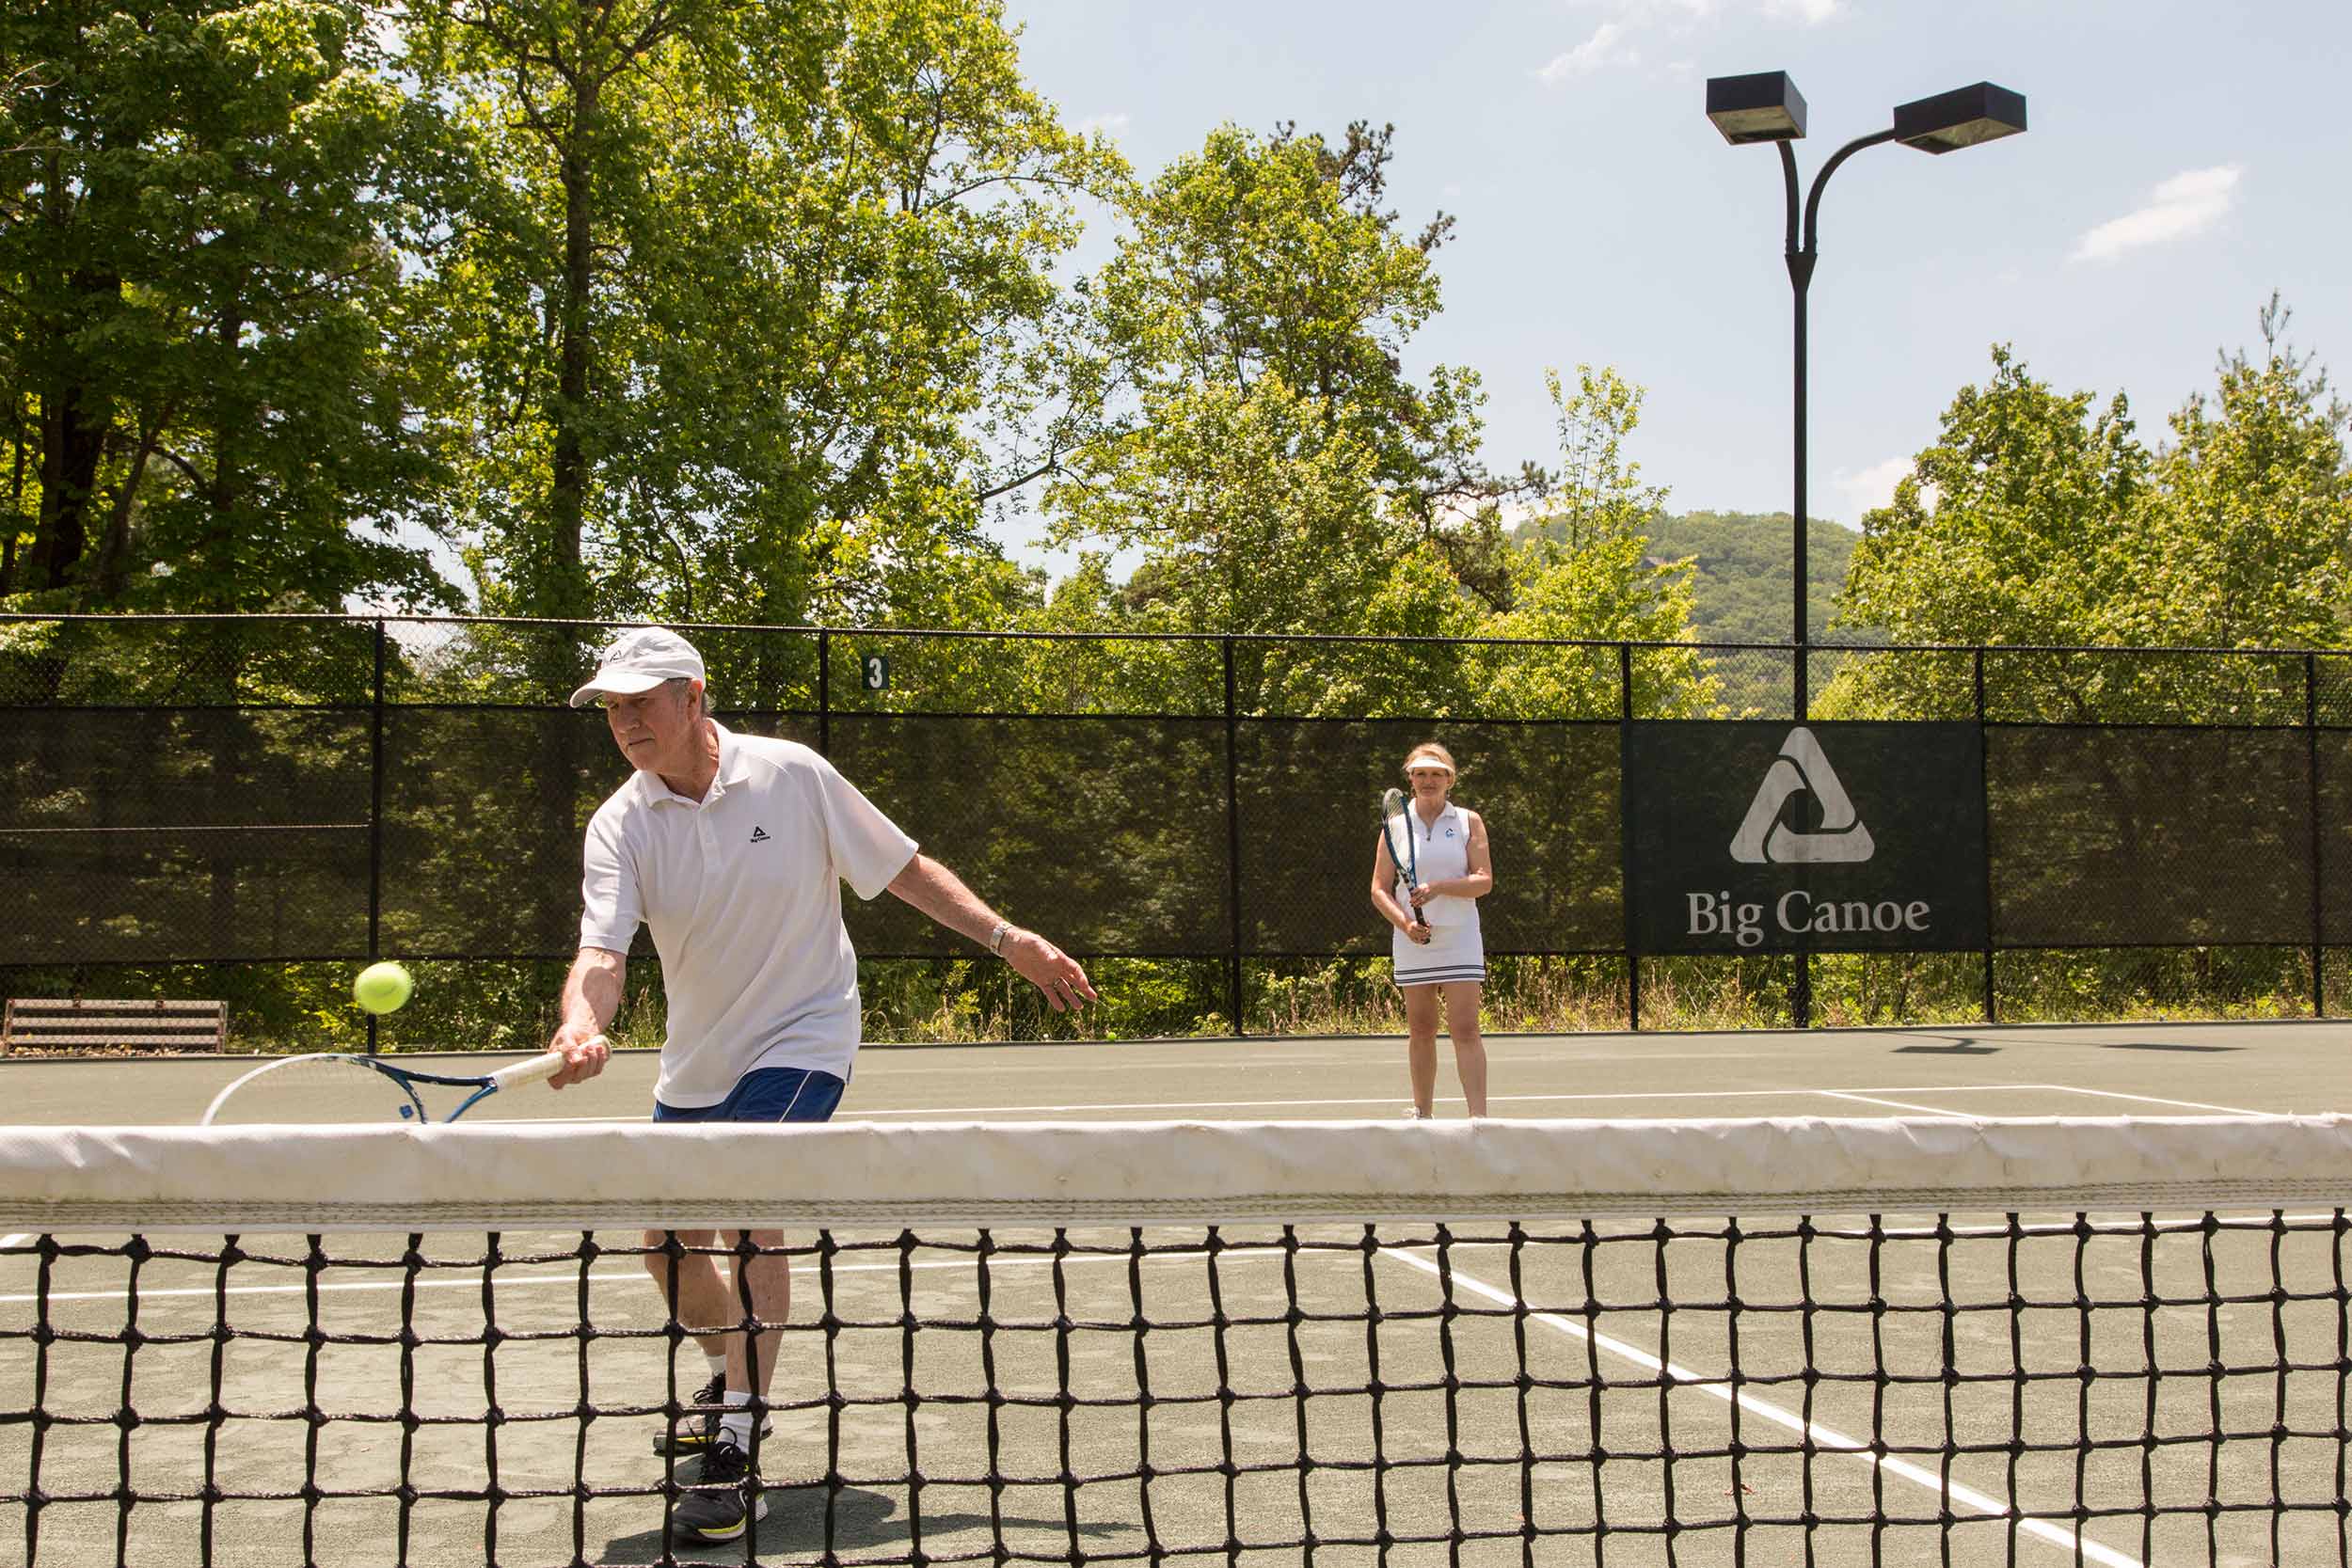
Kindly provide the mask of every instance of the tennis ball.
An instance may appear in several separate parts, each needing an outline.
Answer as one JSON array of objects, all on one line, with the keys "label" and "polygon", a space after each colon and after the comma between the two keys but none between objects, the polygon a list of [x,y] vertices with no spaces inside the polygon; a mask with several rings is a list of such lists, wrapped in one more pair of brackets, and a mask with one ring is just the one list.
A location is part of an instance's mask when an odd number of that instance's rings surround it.
[{"label": "tennis ball", "polygon": [[390,1013],[405,1004],[413,991],[413,982],[407,971],[398,963],[387,961],[373,964],[361,971],[353,983],[353,998],[364,1009],[376,1014]]}]

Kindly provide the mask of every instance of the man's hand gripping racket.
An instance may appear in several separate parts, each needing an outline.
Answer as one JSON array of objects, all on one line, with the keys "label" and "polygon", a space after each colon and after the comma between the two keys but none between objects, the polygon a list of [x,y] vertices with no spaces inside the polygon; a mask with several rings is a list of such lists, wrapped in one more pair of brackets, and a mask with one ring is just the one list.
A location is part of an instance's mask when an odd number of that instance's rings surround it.
[{"label": "man's hand gripping racket", "polygon": [[[454,1121],[482,1101],[502,1089],[552,1079],[573,1064],[564,1052],[551,1051],[483,1075],[442,1074],[396,1066],[381,1057],[342,1053],[320,1053],[285,1057],[246,1072],[220,1091],[204,1111],[199,1125],[366,1123],[393,1118],[420,1123]],[[437,1117],[433,1112],[453,1098],[456,1102]],[[600,1035],[586,1046],[599,1049],[605,1042]]]}]

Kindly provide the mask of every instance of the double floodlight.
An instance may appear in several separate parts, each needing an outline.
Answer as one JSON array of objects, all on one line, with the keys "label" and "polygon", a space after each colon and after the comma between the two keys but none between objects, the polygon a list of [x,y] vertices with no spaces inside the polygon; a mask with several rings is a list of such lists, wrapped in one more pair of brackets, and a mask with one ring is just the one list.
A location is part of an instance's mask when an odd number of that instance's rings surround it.
[{"label": "double floodlight", "polygon": [[[2027,123],[2025,97],[1990,82],[1978,84],[1899,105],[1895,109],[1892,138],[1911,147],[1939,154],[2025,132]],[[1707,115],[1732,145],[1794,141],[1806,135],[1806,103],[1786,72],[1773,71],[1708,79],[1707,86]]]}]

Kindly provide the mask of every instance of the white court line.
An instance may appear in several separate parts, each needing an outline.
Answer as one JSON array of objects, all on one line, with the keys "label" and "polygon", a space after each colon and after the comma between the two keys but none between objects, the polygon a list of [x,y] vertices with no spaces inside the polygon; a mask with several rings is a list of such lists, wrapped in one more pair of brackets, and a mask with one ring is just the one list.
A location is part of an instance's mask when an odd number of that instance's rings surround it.
[{"label": "white court line", "polygon": [[[1863,1105],[1890,1105],[1896,1110],[1916,1110],[1931,1117],[1953,1117],[1961,1121],[1974,1121],[1974,1117],[1963,1110],[1954,1110],[1947,1105],[1912,1105],[1906,1101],[1891,1101],[1883,1096],[1867,1096],[1856,1088],[1823,1088],[1823,1097],[1831,1101],[1855,1101]],[[1932,1088],[1929,1093],[1939,1093]]]},{"label": "white court line", "polygon": [[[1987,1516],[2017,1518],[2017,1528],[2105,1568],[2145,1568],[2137,1560],[2090,1541],[2058,1525],[2017,1513],[2002,1500],[1897,1456],[1876,1452],[1866,1443],[1732,1386],[1651,1354],[1629,1343],[1600,1333],[1553,1313],[1536,1311],[1528,1317],[1695,1391],[1705,1393],[1792,1432],[1820,1447],[1852,1454],[1856,1458]],[[1510,1294],[1453,1269],[1452,1283],[1508,1307],[1518,1304]],[[1439,1275],[1437,1263],[1399,1252],[1392,1256],[1433,1275]]]},{"label": "white court line", "polygon": [[2067,1092],[2109,1099],[2117,1099],[2251,1117],[2277,1117],[2283,1113],[2253,1111],[2242,1108],[2177,1100],[2134,1093],[2062,1085],[2051,1085]]},{"label": "white court line", "polygon": [[[1395,1106],[1398,1095],[1363,1098],[1199,1101],[1084,1102],[973,1106],[926,1106],[880,1109],[853,1108],[839,1117],[843,1122],[922,1116],[961,1117],[1126,1111],[1167,1112],[1338,1106]],[[1975,1085],[1848,1088],[1844,1089],[1797,1088],[1715,1089],[1684,1091],[1571,1092],[1490,1096],[1490,1103],[1751,1099],[1890,1093],[1961,1093],[2064,1090],[2068,1085],[2044,1084]],[[471,1122],[624,1123],[647,1121],[647,1113],[628,1116],[472,1117]]]},{"label": "white court line", "polygon": [[37,1238],[37,1233],[21,1233],[0,1237],[0,1249],[15,1248],[31,1244]]}]

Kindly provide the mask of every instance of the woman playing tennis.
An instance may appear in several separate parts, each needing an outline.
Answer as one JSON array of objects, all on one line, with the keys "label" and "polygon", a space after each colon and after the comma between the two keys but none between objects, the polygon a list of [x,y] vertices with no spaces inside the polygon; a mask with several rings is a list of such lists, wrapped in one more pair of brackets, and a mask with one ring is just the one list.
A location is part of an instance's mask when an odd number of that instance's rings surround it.
[{"label": "woman playing tennis", "polygon": [[1394,979],[1406,1001],[1413,1119],[1432,1117],[1437,1070],[1436,1045],[1440,992],[1468,1113],[1477,1118],[1486,1112],[1486,1063],[1479,1023],[1485,967],[1477,902],[1494,885],[1487,837],[1481,816],[1448,800],[1457,773],[1450,752],[1434,741],[1416,746],[1404,763],[1412,796],[1403,819],[1412,837],[1410,853],[1418,881],[1408,888],[1383,834],[1377,847],[1371,890],[1373,904],[1391,925]]}]

